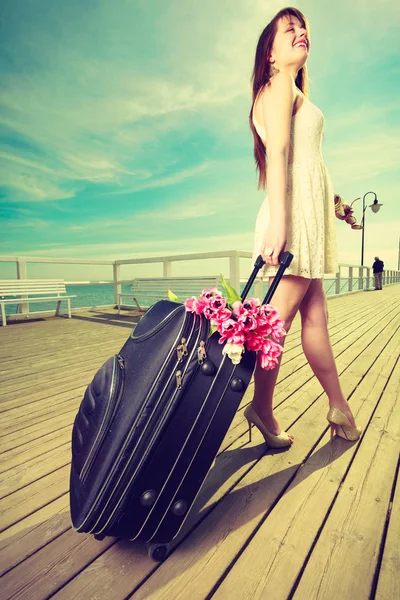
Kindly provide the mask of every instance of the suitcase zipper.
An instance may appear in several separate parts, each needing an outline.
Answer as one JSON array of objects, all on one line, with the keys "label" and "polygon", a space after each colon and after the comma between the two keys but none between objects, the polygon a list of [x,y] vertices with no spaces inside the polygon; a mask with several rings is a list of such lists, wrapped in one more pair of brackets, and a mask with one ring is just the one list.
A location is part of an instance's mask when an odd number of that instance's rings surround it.
[{"label": "suitcase zipper", "polygon": [[187,342],[186,338],[182,337],[181,343],[177,348],[177,352],[178,362],[182,362],[184,357],[186,357],[188,355],[188,351],[186,343]]},{"label": "suitcase zipper", "polygon": [[[157,500],[161,495],[171,476],[175,467],[178,462],[195,427],[197,423],[201,416],[202,411],[207,402],[212,391],[215,383],[222,368],[228,356],[223,356],[216,375],[204,399],[203,403],[196,419],[192,425],[192,427],[188,434],[186,439],[176,460],[171,470],[169,475],[165,481],[163,486],[158,495]],[[152,512],[156,505],[155,501],[140,529],[132,540],[136,539],[140,535],[148,520]],[[234,373],[237,365],[233,365],[233,368],[220,400],[220,401],[225,393],[227,388],[229,384],[229,380]],[[168,507],[166,512],[160,521],[160,525],[173,501],[173,499]],[[209,424],[206,431],[203,436],[203,439],[205,434],[208,430]],[[151,539],[153,538],[156,532],[154,534]]]},{"label": "suitcase zipper", "polygon": [[[98,495],[91,511],[87,515],[83,522],[78,529],[79,532],[82,529],[90,517],[93,511],[93,508],[114,474],[115,473],[111,472]],[[140,419],[141,413],[140,412],[134,422],[124,445],[120,451],[118,456],[115,461],[115,464],[118,464],[120,459],[124,452],[126,447],[130,441],[130,435],[134,430],[138,420]],[[175,345],[185,332],[184,329],[185,321],[180,332],[159,372],[162,373],[168,362],[171,358],[174,350]],[[159,401],[156,407],[163,398],[166,390],[169,386],[173,377],[173,374],[178,366],[176,362],[172,369],[171,368],[172,373],[159,397]],[[191,323],[189,336],[185,337],[185,344],[189,343],[194,330],[196,320],[194,319]],[[93,533],[99,522],[100,522],[106,508],[105,506],[101,514],[88,532]],[[159,376],[154,382],[145,399],[142,406],[144,407],[149,397],[152,393],[158,381]],[[146,432],[146,427],[140,437],[137,443],[141,441],[142,437]],[[127,467],[121,475],[116,485],[117,485],[123,476]],[[141,460],[138,468],[141,466],[142,462]],[[135,449],[131,451],[134,453]]]},{"label": "suitcase zipper", "polygon": [[[143,455],[143,456],[141,461],[134,472],[131,476],[129,481],[125,488],[124,492],[120,494],[121,501],[115,506],[113,513],[109,517],[107,522],[103,525],[101,530],[96,533],[102,533],[112,520],[114,522],[119,519],[121,510],[120,507],[121,502],[127,490],[131,484],[137,472],[146,458],[148,453]],[[198,339],[204,335],[207,336],[209,327],[208,321],[206,323],[207,330],[205,333],[200,326],[198,333],[191,355],[181,375],[183,377],[191,364],[191,360],[196,351]],[[151,442],[156,438],[166,419],[163,419],[159,424],[157,428],[153,433],[152,439],[149,441],[148,446],[151,446]],[[169,403],[171,403],[175,398],[181,388],[177,388],[173,393]],[[123,472],[115,487],[116,487],[124,474]],[[195,374],[196,370],[194,367],[192,376]],[[93,532],[94,528],[90,531]],[[97,525],[100,519],[96,524]]]},{"label": "suitcase zipper", "polygon": [[176,379],[176,387],[177,389],[181,389],[182,385],[182,379],[183,375],[182,371],[178,370],[175,375]]},{"label": "suitcase zipper", "polygon": [[125,369],[123,357],[119,355],[115,355],[114,360],[112,378],[109,397],[106,410],[101,424],[88,456],[83,466],[79,476],[80,480],[84,482],[96,457],[98,450],[100,447],[104,438],[108,425],[112,416],[112,409],[114,404],[115,410],[118,406],[118,401],[114,403],[115,396],[118,395],[122,387],[122,382],[123,378],[122,371]]},{"label": "suitcase zipper", "polygon": [[203,341],[201,341],[197,351],[198,363],[198,364],[202,365],[206,357],[205,342]]}]

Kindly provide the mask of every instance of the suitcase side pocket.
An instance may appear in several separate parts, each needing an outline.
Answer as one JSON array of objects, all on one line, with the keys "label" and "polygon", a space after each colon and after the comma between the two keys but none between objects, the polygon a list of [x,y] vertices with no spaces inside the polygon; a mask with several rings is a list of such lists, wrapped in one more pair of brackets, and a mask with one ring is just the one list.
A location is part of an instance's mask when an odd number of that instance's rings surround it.
[{"label": "suitcase side pocket", "polygon": [[72,450],[74,467],[82,483],[86,479],[117,408],[123,387],[124,379],[124,365],[122,357],[115,355],[106,361],[96,374],[86,391],[74,424],[72,439]]}]

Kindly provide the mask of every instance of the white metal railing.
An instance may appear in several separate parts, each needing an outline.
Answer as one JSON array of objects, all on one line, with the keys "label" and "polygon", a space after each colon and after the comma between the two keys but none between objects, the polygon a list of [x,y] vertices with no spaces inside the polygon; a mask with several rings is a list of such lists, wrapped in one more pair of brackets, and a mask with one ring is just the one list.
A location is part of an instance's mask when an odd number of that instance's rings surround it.
[{"label": "white metal railing", "polygon": [[240,258],[252,258],[252,253],[248,252],[231,250],[233,251],[226,251],[199,253],[176,255],[136,259],[117,260],[114,264],[114,298],[118,303],[118,294],[121,293],[121,284],[126,283],[130,283],[131,280],[128,281],[120,279],[120,270],[122,265],[133,265],[155,263],[162,263],[163,267],[163,277],[172,277],[172,262],[178,262],[196,260],[221,259],[229,259],[229,271],[227,275],[230,284],[234,289],[239,290],[241,278],[240,275]]},{"label": "white metal railing", "polygon": [[[131,265],[162,264],[163,270],[163,277],[172,277],[172,263],[177,262],[183,262],[195,260],[227,259],[229,263],[229,270],[226,276],[230,283],[236,290],[240,290],[240,284],[246,280],[241,276],[240,259],[252,259],[252,253],[241,251],[232,250],[230,251],[210,252],[151,257],[132,259],[125,259],[113,261],[102,260],[55,258],[8,256],[0,256],[0,262],[15,263],[17,279],[27,279],[27,264],[42,264],[103,266],[112,267],[113,276],[111,280],[65,281],[66,285],[89,285],[108,284],[114,286],[114,303],[118,304],[118,296],[121,292],[122,285],[131,283],[133,277],[126,279],[121,279],[121,267]],[[331,278],[325,277],[327,295],[335,295],[369,289],[373,286],[372,268],[358,265],[340,264],[338,272]],[[383,275],[383,285],[388,285],[400,282],[400,271],[386,270]],[[262,297],[262,282],[255,284],[254,295]],[[20,303],[19,312],[28,313],[30,308],[27,303]],[[246,277],[249,273],[249,264],[246,264]],[[59,272],[57,277],[61,278]]]}]

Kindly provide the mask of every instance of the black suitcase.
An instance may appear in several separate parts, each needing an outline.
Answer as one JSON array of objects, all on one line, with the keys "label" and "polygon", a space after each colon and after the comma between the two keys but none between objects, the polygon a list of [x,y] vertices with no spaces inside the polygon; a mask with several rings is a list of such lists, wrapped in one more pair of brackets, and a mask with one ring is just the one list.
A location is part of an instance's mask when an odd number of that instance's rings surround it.
[{"label": "black suitcase", "polygon": [[[169,550],[169,544],[181,528],[228,430],[253,373],[256,357],[256,352],[245,351],[239,364],[234,365],[230,359],[222,355],[222,347],[218,342],[218,334],[208,337],[210,324],[203,315],[188,313],[183,304],[162,300],[152,306],[141,319],[119,353],[111,358],[101,367],[88,387],[75,420],[72,435],[72,457],[70,479],[70,503],[72,523],[75,531],[90,533],[101,539],[107,535],[148,542],[150,558],[157,561],[164,560]],[[268,304],[283,274],[293,257],[288,251],[279,256],[280,265],[277,275],[264,300]],[[244,300],[264,262],[259,256],[242,295]]]}]

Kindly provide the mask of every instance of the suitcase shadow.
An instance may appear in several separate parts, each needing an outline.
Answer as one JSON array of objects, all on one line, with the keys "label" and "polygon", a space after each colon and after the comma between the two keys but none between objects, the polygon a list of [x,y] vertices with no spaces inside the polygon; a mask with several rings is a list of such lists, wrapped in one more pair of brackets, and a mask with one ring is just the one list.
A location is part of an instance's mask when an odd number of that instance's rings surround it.
[{"label": "suitcase shadow", "polygon": [[[342,440],[332,442],[328,442],[308,457],[306,464],[304,460],[290,464],[290,449],[270,450],[266,453],[264,443],[254,446],[245,446],[222,452],[209,472],[198,496],[178,536],[171,542],[170,555],[165,562],[158,565],[152,564],[155,570],[166,564],[167,569],[163,571],[163,584],[176,576],[174,570],[168,571],[169,560],[174,554],[174,550],[185,556],[188,563],[192,564],[200,560],[206,553],[218,551],[224,552],[226,547],[222,540],[254,519],[253,531],[261,523],[267,519],[277,502],[295,487],[303,482],[315,472],[322,469],[328,470],[325,476],[339,486],[340,478],[334,469],[328,468],[347,451],[351,450],[354,445]],[[117,547],[123,552],[127,552],[133,560],[148,564],[147,550],[143,541],[118,540]],[[260,468],[265,464],[265,477],[260,476]],[[244,479],[250,483],[241,485]],[[282,469],[278,470],[281,463]]]},{"label": "suitcase shadow", "polygon": [[[309,457],[306,463],[302,462],[290,463],[290,449],[270,450],[266,455],[264,444],[228,450],[219,455],[214,466],[210,471],[181,531],[172,544],[174,548],[185,540],[185,551],[198,547],[198,539],[191,541],[191,534],[207,516],[209,520],[209,526],[202,531],[202,548],[207,548],[209,539],[210,547],[215,545],[215,532],[220,525],[221,531],[226,529],[226,514],[230,521],[229,532],[234,531],[254,519],[264,520],[282,497],[317,471],[328,468],[327,476],[340,483],[333,468],[331,473],[329,467],[347,451],[351,450],[354,445],[342,440],[336,440],[332,443],[328,442]],[[265,461],[265,471],[275,471],[260,478],[260,467]],[[276,456],[281,454],[282,469],[277,471],[276,466]],[[242,485],[240,481],[246,478],[250,483]],[[252,477],[252,472],[257,466],[257,472]],[[267,461],[274,457],[274,461]],[[288,462],[290,466],[284,467]],[[215,515],[210,514],[215,510]],[[239,476],[238,471],[242,471]]]}]

